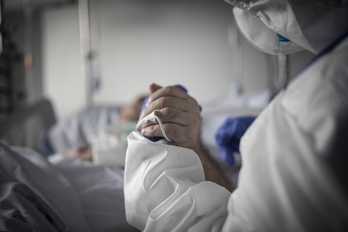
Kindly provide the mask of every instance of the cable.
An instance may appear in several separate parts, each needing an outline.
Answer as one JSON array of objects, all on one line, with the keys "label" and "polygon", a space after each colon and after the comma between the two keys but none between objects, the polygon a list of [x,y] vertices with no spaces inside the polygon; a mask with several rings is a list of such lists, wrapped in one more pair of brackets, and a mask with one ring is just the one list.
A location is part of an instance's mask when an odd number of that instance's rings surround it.
[{"label": "cable", "polygon": [[161,120],[157,115],[157,110],[155,110],[154,113],[154,117],[158,122],[163,135],[166,140],[170,142],[173,142],[171,139],[170,140],[166,133],[162,122]]},{"label": "cable", "polygon": [[[173,142],[174,141],[170,140],[165,131],[164,126],[161,119],[159,118],[157,114],[158,110],[154,110],[151,114],[148,115],[140,121],[138,123],[136,126],[136,130],[140,132],[142,127],[146,124],[154,124],[158,123],[162,132],[164,138],[169,142]],[[148,138],[152,141],[156,142],[158,137],[146,137]],[[155,140],[153,139],[156,138]]]}]

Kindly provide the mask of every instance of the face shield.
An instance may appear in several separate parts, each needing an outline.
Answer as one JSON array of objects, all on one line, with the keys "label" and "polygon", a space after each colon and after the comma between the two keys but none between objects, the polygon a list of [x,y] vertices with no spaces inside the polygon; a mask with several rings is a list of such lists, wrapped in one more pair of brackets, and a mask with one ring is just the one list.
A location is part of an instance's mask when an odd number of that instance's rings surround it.
[{"label": "face shield", "polygon": [[347,22],[348,18],[348,7],[347,0],[310,0],[306,1],[296,0],[264,0],[260,1],[250,0],[224,0],[228,3],[234,6],[233,13],[239,29],[246,39],[251,44],[258,49],[266,53],[273,54],[290,54],[305,49],[315,54],[317,54],[336,39],[345,34],[348,29],[348,24],[342,22]]},{"label": "face shield", "polygon": [[259,50],[266,53],[275,55],[282,54],[289,54],[297,52],[303,50],[302,47],[270,29],[263,23],[252,15],[240,9],[235,7],[233,11],[236,21],[238,27],[245,39],[253,46]]}]

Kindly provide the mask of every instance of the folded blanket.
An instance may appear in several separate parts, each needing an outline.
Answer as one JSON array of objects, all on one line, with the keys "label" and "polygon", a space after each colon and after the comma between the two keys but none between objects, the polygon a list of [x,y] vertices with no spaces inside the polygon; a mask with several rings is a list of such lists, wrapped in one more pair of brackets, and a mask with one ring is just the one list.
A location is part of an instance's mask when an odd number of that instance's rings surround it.
[{"label": "folded blanket", "polygon": [[255,116],[247,116],[243,117],[231,117],[224,121],[224,123],[220,126],[215,135],[215,138],[220,154],[227,164],[232,165],[235,163],[234,155],[235,152],[240,153],[239,147],[240,141],[242,137],[246,131],[255,119]]}]

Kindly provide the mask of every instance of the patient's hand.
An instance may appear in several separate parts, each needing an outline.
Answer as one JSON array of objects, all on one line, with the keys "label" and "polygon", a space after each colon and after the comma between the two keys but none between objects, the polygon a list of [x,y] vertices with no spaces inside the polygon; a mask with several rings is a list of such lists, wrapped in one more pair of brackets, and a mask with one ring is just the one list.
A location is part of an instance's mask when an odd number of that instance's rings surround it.
[{"label": "patient's hand", "polygon": [[[196,100],[179,88],[172,86],[162,87],[155,84],[149,86],[151,94],[147,106],[140,117],[141,119],[155,110],[157,110],[157,116],[162,120],[166,134],[176,145],[192,149],[197,152],[201,146],[200,135],[200,126],[201,122],[199,105]],[[152,137],[155,136],[163,136],[160,128],[158,124],[143,127],[141,132],[143,135]]]}]

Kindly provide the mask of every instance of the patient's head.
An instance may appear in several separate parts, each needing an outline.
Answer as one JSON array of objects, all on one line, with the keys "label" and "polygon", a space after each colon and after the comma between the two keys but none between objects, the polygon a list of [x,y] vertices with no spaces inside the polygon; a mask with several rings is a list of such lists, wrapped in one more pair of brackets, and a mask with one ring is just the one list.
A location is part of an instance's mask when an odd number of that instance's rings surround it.
[{"label": "patient's head", "polygon": [[138,120],[142,105],[144,101],[147,96],[139,96],[129,104],[122,108],[122,109],[117,120],[117,123],[125,123],[134,122]]}]

